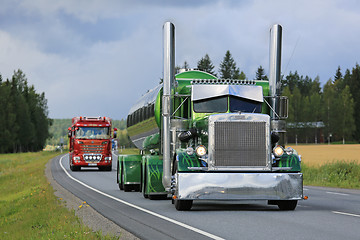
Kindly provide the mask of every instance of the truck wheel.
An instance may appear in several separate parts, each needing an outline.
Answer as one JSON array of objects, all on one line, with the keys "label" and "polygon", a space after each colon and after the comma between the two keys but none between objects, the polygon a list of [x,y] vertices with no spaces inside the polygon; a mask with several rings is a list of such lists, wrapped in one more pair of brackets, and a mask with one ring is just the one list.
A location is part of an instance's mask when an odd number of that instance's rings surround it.
[{"label": "truck wheel", "polygon": [[120,190],[123,190],[123,187],[121,181],[122,180],[121,177],[122,179],[121,175],[119,180],[119,166],[117,166],[117,182]]},{"label": "truck wheel", "polygon": [[70,165],[71,172],[72,171],[79,171],[81,167],[76,166],[72,165]]},{"label": "truck wheel", "polygon": [[131,185],[127,185],[123,184],[123,188],[124,192],[129,192],[133,190],[131,189],[133,189]]},{"label": "truck wheel", "polygon": [[149,195],[145,193],[146,191],[147,186],[146,175],[147,173],[146,168],[146,164],[145,166],[145,170],[143,178],[143,182],[142,187],[143,197],[145,198],[149,198]]},{"label": "truck wheel", "polygon": [[175,208],[179,211],[187,211],[191,209],[193,202],[193,200],[181,200],[175,199]]},{"label": "truck wheel", "polygon": [[121,171],[120,177],[119,188],[120,190],[124,190],[124,179],[123,168],[122,166]]},{"label": "truck wheel", "polygon": [[279,202],[277,204],[280,210],[295,210],[298,201],[296,200],[285,200],[281,201],[277,201]]},{"label": "truck wheel", "polygon": [[135,186],[133,188],[135,192],[140,192],[140,184],[135,184],[137,185],[133,185]]}]

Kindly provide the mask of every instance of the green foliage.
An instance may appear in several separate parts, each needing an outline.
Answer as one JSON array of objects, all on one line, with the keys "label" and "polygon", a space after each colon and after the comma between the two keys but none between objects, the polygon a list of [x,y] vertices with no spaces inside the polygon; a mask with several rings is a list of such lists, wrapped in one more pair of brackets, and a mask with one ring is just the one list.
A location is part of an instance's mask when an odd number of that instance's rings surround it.
[{"label": "green foliage", "polygon": [[47,144],[50,145],[60,145],[61,139],[63,139],[64,146],[65,145],[66,145],[68,141],[68,129],[71,125],[71,119],[53,119],[53,123],[49,130],[51,137],[47,140]]},{"label": "green foliage", "polygon": [[268,77],[266,76],[265,71],[261,65],[260,65],[258,69],[257,70],[256,75],[254,80],[264,80],[268,81]]},{"label": "green foliage", "polygon": [[[360,141],[360,65],[356,63],[356,66],[352,69],[350,77],[346,75],[348,74],[345,74],[344,79],[344,80],[346,84],[347,80],[349,81],[350,92],[354,101],[354,121],[356,126],[354,131],[353,134],[354,139],[356,139],[359,143]],[[349,79],[346,79],[345,77],[349,77]]]},{"label": "green foliage", "polygon": [[223,60],[220,64],[219,72],[220,74],[220,78],[225,79],[239,79],[240,75],[240,71],[238,67],[236,67],[236,63],[231,54],[229,50],[228,50],[225,55]]},{"label": "green foliage", "polygon": [[[319,76],[313,80],[307,76],[300,76],[297,71],[294,73],[290,72],[283,81],[283,95],[288,96],[289,100],[289,115],[288,122],[292,123],[293,127],[288,129],[288,142],[300,142],[329,141],[350,141],[354,139],[360,141],[354,135],[355,130],[360,128],[360,126],[356,120],[357,111],[356,106],[360,99],[353,96],[353,85],[357,85],[351,82],[354,77],[348,69],[343,77],[339,66],[335,75],[335,80],[329,79],[321,90]],[[311,123],[323,122],[326,125],[320,130],[311,126]],[[357,72],[354,68],[352,72]],[[359,75],[359,83],[360,81],[360,73]]]},{"label": "green foliage", "polygon": [[214,68],[215,68],[210,59],[209,55],[207,53],[205,56],[198,61],[197,67],[199,70],[204,71],[216,76],[215,71],[214,73]]},{"label": "green foliage", "polygon": [[51,124],[51,119],[48,118],[48,112],[47,101],[44,93],[38,94],[33,85],[28,86],[26,75],[20,70],[14,72],[10,82],[8,78],[4,83],[1,76],[0,87],[0,153],[18,152],[37,151],[42,150],[49,135],[49,127]]},{"label": "green foliage", "polygon": [[313,167],[309,167],[302,163],[302,170],[304,178],[304,185],[310,185],[331,187],[350,188],[356,189],[360,189],[360,165],[355,162],[350,162],[338,161],[338,162],[326,164],[321,166],[317,168]]},{"label": "green foliage", "polygon": [[44,174],[45,165],[51,158],[55,157],[57,153],[49,152],[38,152],[37,153],[3,154],[0,155],[0,223],[0,239],[113,239],[112,237],[104,236],[98,232],[92,232],[92,230],[84,226],[74,213],[69,211],[61,204],[61,200],[54,195],[54,190],[49,184]]}]

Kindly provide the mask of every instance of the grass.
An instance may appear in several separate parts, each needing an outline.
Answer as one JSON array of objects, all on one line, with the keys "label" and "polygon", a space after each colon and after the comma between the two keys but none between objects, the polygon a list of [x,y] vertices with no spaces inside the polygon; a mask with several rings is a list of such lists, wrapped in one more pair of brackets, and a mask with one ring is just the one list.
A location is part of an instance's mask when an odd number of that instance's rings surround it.
[{"label": "grass", "polygon": [[51,152],[40,152],[36,153],[0,154],[0,239],[113,239],[109,236],[104,236],[99,232],[94,232],[89,228],[83,225],[79,219],[75,215],[74,211],[69,211],[62,205],[60,200],[54,194],[53,189],[47,180],[44,174],[45,164],[52,158],[60,153]]},{"label": "grass", "polygon": [[304,183],[304,185],[322,186],[329,187],[345,188],[354,189],[360,189],[360,164],[353,162],[337,161],[339,162],[327,163],[319,167],[309,167],[305,164],[302,164],[302,168]]},{"label": "grass", "polygon": [[298,152],[302,157],[302,170],[304,178],[304,185],[308,185],[332,187],[360,189],[360,144],[352,144],[322,145],[304,145],[290,146],[298,151]]},{"label": "grass", "polygon": [[127,155],[136,154],[140,154],[140,150],[135,148],[128,148],[126,149],[118,149],[118,153],[121,155]]}]

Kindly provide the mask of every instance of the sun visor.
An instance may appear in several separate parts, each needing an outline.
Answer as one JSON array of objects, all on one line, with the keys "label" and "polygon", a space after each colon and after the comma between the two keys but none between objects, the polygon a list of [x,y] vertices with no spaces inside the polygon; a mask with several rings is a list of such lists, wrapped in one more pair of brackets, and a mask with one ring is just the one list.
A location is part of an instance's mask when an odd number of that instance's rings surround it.
[{"label": "sun visor", "polygon": [[197,85],[192,85],[192,96],[191,94],[192,101],[200,100],[227,95],[231,95],[259,102],[263,102],[263,90],[261,86],[249,85],[216,85],[212,84],[210,85],[201,84]]}]

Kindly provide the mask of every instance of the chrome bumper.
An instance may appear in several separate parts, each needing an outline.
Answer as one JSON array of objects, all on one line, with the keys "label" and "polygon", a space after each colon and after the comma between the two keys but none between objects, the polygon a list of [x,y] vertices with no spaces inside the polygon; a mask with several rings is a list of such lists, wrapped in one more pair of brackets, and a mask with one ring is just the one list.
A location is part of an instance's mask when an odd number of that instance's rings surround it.
[{"label": "chrome bumper", "polygon": [[177,184],[175,191],[175,195],[177,195],[178,199],[190,199],[195,200],[199,199],[210,200],[299,200],[303,198],[303,178],[302,173],[225,173],[209,172],[205,173],[193,172],[191,173],[178,173],[176,178]]}]

